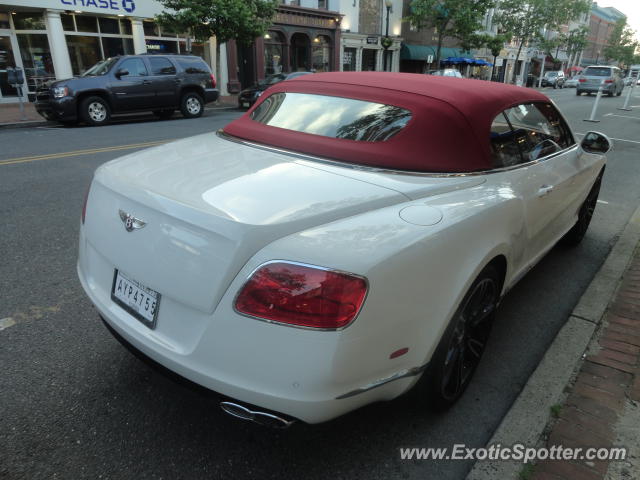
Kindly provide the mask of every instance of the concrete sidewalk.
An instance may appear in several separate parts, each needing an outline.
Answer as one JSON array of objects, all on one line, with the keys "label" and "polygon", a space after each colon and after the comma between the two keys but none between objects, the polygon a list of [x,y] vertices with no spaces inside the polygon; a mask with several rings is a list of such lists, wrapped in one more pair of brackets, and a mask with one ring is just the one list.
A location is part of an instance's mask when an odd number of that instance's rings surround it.
[{"label": "concrete sidewalk", "polygon": [[[0,103],[0,128],[4,127],[23,126],[37,126],[49,123],[35,111],[34,103],[24,102],[24,117],[21,111],[19,103]],[[222,96],[215,102],[207,105],[207,108],[224,108],[237,107],[237,95],[230,95],[226,96]]]},{"label": "concrete sidewalk", "polygon": [[640,479],[640,360],[640,249],[636,248],[634,255],[604,318],[601,329],[591,343],[587,355],[578,372],[573,385],[567,387],[567,397],[563,404],[554,409],[556,418],[549,427],[545,446],[581,447],[585,449],[592,447],[601,448],[622,447],[627,448],[627,459],[614,461],[604,460],[552,461],[548,460],[538,463],[533,469],[531,480],[601,480],[606,478],[611,480]]},{"label": "concrete sidewalk", "polygon": [[[517,444],[538,450],[546,446],[546,456],[555,450],[556,459],[540,459],[524,464],[521,459],[492,458],[477,461],[466,478],[472,480],[640,480],[640,206],[632,216],[617,242],[534,372],[486,446],[510,447]],[[566,454],[566,448],[582,448],[581,454],[586,454],[588,449],[605,449],[618,446],[626,449],[626,458],[618,460],[582,458],[557,460],[560,446]]]}]

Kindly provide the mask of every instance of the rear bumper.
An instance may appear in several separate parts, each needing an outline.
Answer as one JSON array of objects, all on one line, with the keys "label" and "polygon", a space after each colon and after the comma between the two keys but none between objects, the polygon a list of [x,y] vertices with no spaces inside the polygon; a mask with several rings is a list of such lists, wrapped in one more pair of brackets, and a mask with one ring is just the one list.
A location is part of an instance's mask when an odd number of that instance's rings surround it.
[{"label": "rear bumper", "polygon": [[[583,93],[597,93],[601,85],[586,85],[578,84],[576,88],[578,92]],[[604,93],[611,93],[615,92],[616,88],[615,84],[606,84],[601,91]]]},{"label": "rear bumper", "polygon": [[73,97],[66,97],[59,99],[51,99],[44,101],[36,101],[34,105],[37,112],[47,120],[72,121],[77,120],[77,111],[76,102]]},{"label": "rear bumper", "polygon": [[[172,300],[166,294],[161,301],[157,329],[151,330],[133,317],[110,299],[110,287],[114,267],[87,243],[81,230],[78,275],[84,290],[109,328],[132,349],[179,376],[226,397],[310,423],[327,421],[370,403],[394,398],[412,387],[422,370],[402,376],[395,371],[372,377],[370,367],[377,359],[363,358],[361,342],[371,344],[372,338],[358,338],[343,342],[339,332],[315,332],[262,322],[239,315],[232,310],[232,293],[226,294],[214,312],[210,314],[195,311]],[[190,338],[186,341],[175,340],[181,335]],[[380,378],[387,381],[376,384]]]},{"label": "rear bumper", "polygon": [[205,103],[210,103],[216,101],[219,97],[219,90],[217,89],[205,89]]}]

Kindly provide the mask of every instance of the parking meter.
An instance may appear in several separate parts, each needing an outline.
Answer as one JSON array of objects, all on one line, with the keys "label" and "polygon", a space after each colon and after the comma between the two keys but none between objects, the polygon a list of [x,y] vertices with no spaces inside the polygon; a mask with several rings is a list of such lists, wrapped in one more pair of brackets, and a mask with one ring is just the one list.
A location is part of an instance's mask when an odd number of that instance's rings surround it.
[{"label": "parking meter", "polygon": [[22,69],[16,68],[7,68],[7,83],[17,88],[20,87],[24,84],[24,73]]},{"label": "parking meter", "polygon": [[16,89],[18,93],[18,97],[20,105],[21,117],[22,120],[26,120],[26,117],[23,102],[23,95],[24,73],[22,69],[18,68],[7,68],[7,83],[11,85]]}]

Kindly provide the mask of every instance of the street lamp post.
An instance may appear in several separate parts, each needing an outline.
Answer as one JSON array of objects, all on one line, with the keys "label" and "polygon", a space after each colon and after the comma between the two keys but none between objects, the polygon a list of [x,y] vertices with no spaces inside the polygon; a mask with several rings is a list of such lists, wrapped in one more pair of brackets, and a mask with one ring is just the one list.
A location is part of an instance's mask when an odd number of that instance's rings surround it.
[{"label": "street lamp post", "polygon": [[386,25],[385,36],[382,40],[382,45],[384,49],[383,56],[383,70],[387,72],[387,66],[388,50],[392,43],[392,41],[389,35],[389,22],[390,10],[392,6],[392,0],[385,0],[386,11],[387,15],[386,20]]}]

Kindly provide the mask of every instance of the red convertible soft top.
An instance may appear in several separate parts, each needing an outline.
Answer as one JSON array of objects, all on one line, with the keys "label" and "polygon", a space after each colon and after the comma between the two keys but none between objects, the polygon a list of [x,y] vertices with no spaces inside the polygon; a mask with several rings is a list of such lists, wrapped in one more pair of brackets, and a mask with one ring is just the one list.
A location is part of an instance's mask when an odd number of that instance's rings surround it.
[{"label": "red convertible soft top", "polygon": [[[296,79],[282,82],[270,87],[249,112],[226,126],[223,132],[249,141],[340,161],[376,167],[425,172],[466,172],[491,169],[489,138],[491,123],[500,112],[514,105],[529,102],[550,102],[546,96],[534,90],[493,82],[416,74],[377,72],[334,72],[301,76]],[[383,142],[370,142],[327,137],[266,125],[251,119],[251,112],[268,97],[277,92],[307,93],[351,98],[401,107],[411,111],[412,117],[408,124],[393,137]]]}]

